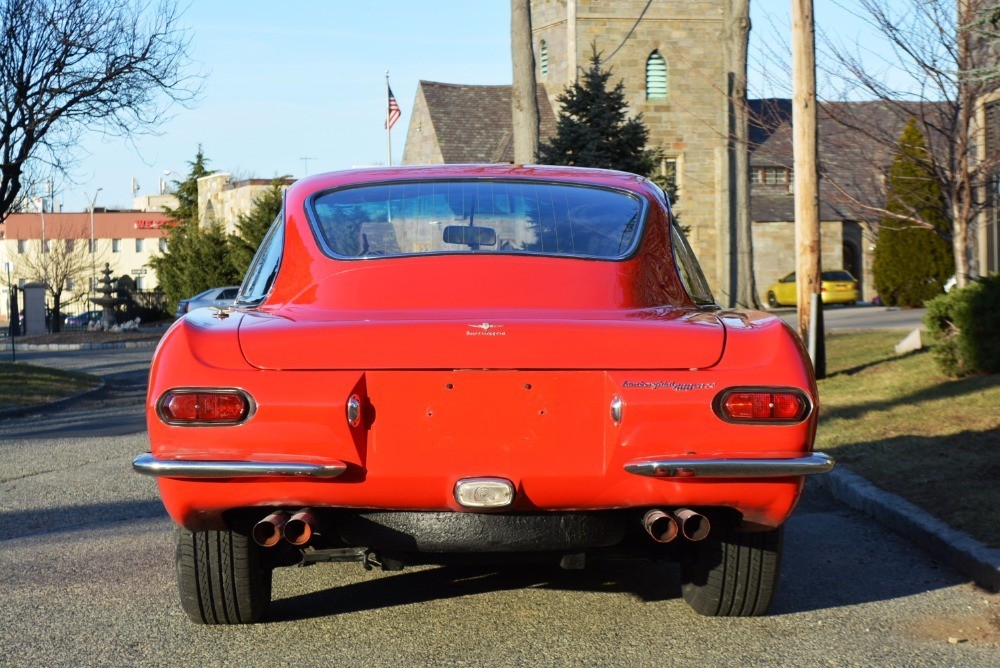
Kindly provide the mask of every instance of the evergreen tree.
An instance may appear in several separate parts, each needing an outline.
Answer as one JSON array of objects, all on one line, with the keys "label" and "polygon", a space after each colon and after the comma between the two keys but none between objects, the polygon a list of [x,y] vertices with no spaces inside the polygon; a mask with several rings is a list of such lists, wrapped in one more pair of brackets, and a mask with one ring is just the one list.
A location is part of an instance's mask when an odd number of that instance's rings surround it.
[{"label": "evergreen tree", "polygon": [[917,225],[892,216],[883,217],[875,250],[873,270],[876,288],[883,302],[888,305],[921,306],[924,301],[943,293],[943,285],[955,271],[954,259],[951,244],[947,239],[951,227],[939,183],[928,170],[927,143],[917,121],[912,117],[903,130],[887,182],[888,199],[886,208],[892,213],[930,222],[935,229]]},{"label": "evergreen tree", "polygon": [[189,163],[191,168],[188,177],[183,181],[175,181],[178,207],[165,210],[174,223],[167,235],[167,249],[151,258],[149,264],[157,273],[159,284],[167,299],[169,309],[174,310],[181,299],[193,296],[209,288],[235,284],[239,278],[230,259],[228,238],[221,226],[214,224],[204,228],[199,225],[197,179],[214,173],[207,169],[207,161],[199,145],[195,160]]},{"label": "evergreen tree", "polygon": [[239,214],[236,224],[237,232],[230,239],[230,256],[235,272],[240,276],[244,276],[266,233],[282,209],[285,177],[278,177],[273,180],[269,188],[256,198],[251,209],[246,213]]},{"label": "evergreen tree", "polygon": [[550,142],[541,144],[539,161],[543,164],[564,165],[614,169],[645,175],[654,171],[656,153],[646,149],[648,133],[640,114],[629,119],[623,84],[620,80],[614,87],[609,89],[610,70],[601,68],[600,56],[595,47],[587,70],[583,71],[580,80],[568,87],[557,99],[561,106],[557,123],[557,134]]}]

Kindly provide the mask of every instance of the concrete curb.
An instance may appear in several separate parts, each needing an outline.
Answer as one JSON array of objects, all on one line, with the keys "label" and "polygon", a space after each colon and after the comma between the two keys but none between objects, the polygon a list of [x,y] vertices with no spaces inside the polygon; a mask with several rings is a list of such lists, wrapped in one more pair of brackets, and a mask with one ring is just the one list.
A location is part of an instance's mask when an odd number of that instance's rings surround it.
[{"label": "concrete curb", "polygon": [[[159,343],[159,339],[154,340],[126,341],[95,343],[57,344],[16,344],[16,350],[28,352],[35,351],[61,351],[84,350],[114,349],[123,348],[130,349],[155,347]],[[2,343],[0,347],[0,352],[10,352],[10,343]]]},{"label": "concrete curb", "polygon": [[1000,592],[1000,549],[990,548],[963,532],[949,526],[900,496],[881,490],[863,477],[839,465],[836,470],[813,478],[837,500],[872,517],[882,524],[924,549],[943,563],[968,576],[981,586],[993,592]]},{"label": "concrete curb", "polygon": [[96,387],[86,390],[52,401],[4,409],[0,409],[0,418],[16,417],[40,410],[61,406],[78,399],[98,392],[106,386],[106,382],[103,378],[99,378],[99,383]]}]

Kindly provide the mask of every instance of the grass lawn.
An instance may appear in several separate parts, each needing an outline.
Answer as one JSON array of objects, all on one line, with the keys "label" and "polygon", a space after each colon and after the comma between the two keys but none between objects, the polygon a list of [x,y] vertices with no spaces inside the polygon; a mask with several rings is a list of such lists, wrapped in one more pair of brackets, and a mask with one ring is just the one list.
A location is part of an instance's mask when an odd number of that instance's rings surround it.
[{"label": "grass lawn", "polygon": [[97,377],[81,373],[64,371],[20,363],[0,362],[0,409],[24,406],[58,399],[97,386],[100,381]]},{"label": "grass lawn", "polygon": [[828,377],[819,382],[820,420],[816,449],[831,453],[841,466],[847,466],[883,489],[901,495],[943,521],[970,534],[992,547],[1000,547],[1000,375],[982,376],[952,380],[940,373],[929,350],[896,356],[893,347],[904,335],[901,331],[834,334],[827,337]]}]

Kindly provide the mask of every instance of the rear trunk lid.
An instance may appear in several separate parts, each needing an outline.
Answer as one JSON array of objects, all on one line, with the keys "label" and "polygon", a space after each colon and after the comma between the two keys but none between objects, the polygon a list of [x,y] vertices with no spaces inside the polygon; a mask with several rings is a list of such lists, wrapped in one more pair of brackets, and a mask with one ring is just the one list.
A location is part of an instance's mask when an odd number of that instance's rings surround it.
[{"label": "rear trunk lid", "polygon": [[672,308],[602,311],[480,312],[456,311],[335,311],[296,308],[284,310],[281,315],[249,312],[240,325],[240,345],[247,362],[260,369],[448,369],[699,369],[713,366],[720,359],[725,343],[725,329],[716,316],[692,309]]}]

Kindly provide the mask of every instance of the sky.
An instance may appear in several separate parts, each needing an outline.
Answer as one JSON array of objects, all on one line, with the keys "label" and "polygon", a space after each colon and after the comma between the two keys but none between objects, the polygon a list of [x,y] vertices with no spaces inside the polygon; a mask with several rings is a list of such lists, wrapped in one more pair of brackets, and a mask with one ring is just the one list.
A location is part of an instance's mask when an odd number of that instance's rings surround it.
[{"label": "sky", "polygon": [[[509,4],[508,0],[360,1],[329,0],[325,1],[191,0],[183,21],[190,29],[193,67],[205,75],[201,96],[191,108],[173,107],[171,118],[155,129],[155,134],[124,138],[85,134],[68,179],[57,183],[56,198],[66,211],[84,211],[98,188],[96,207],[131,208],[133,178],[140,184],[139,194],[157,193],[160,179],[183,179],[200,144],[211,168],[243,177],[301,176],[326,171],[386,163],[385,70],[403,115],[392,131],[393,164],[400,162],[418,80],[474,84],[510,84],[511,78],[509,35]],[[789,0],[752,0],[751,95],[781,95],[785,74],[768,60],[788,30]],[[863,23],[838,6],[843,0],[815,0],[817,29],[849,41],[868,39]]]}]

